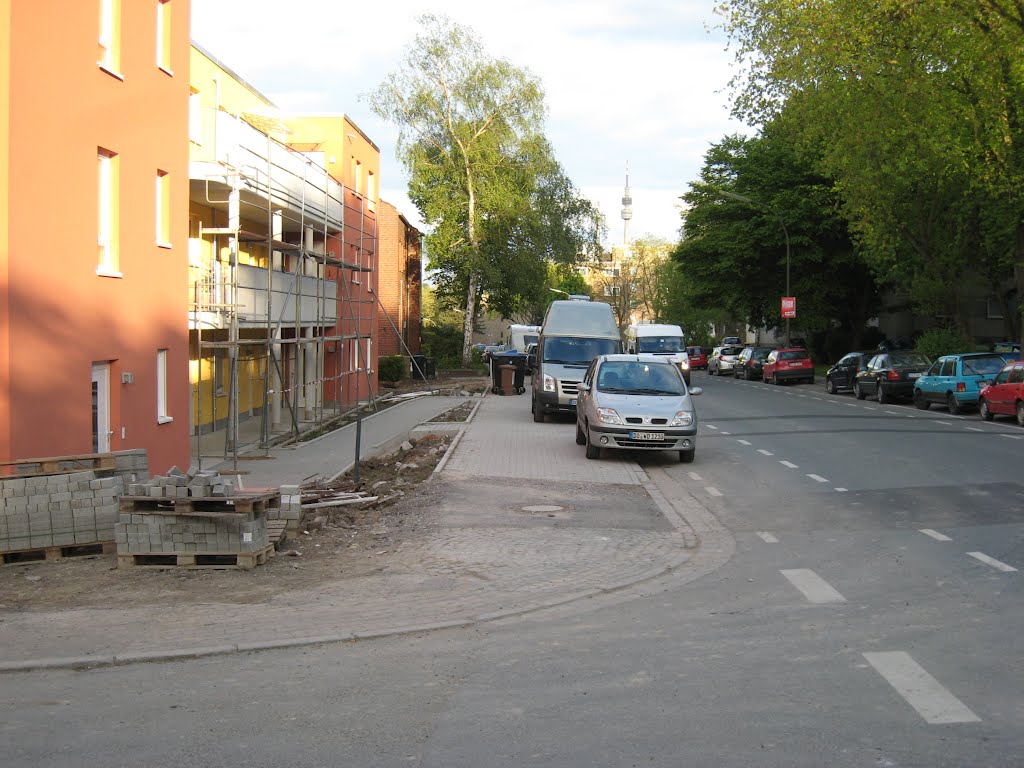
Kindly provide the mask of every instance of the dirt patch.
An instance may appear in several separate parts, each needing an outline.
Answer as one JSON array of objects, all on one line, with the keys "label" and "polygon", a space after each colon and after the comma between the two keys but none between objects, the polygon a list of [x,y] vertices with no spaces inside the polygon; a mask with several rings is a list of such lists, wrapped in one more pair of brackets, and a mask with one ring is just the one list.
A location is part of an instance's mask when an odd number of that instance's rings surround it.
[{"label": "dirt patch", "polygon": [[[360,492],[379,497],[376,502],[318,509],[314,513],[318,520],[288,542],[265,564],[249,571],[127,568],[117,569],[115,555],[89,556],[53,561],[0,566],[0,610],[41,610],[80,607],[131,607],[145,604],[180,605],[217,602],[243,604],[264,602],[281,593],[312,588],[325,582],[369,576],[385,569],[384,556],[394,556],[404,542],[435,525],[441,490],[438,484],[426,483],[448,448],[455,435],[428,436],[408,441],[404,450],[362,462],[358,482],[349,472],[328,485],[312,485],[303,488],[304,501],[330,491]],[[470,411],[461,406],[439,417],[447,421],[464,421]],[[307,513],[307,523],[315,515]]]}]

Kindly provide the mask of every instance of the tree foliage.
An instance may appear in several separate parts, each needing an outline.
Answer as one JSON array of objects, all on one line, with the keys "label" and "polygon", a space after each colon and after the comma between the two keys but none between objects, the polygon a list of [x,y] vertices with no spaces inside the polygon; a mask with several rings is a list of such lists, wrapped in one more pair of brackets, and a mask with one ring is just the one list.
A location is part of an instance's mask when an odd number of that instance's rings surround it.
[{"label": "tree foliage", "polygon": [[1024,136],[1021,109],[1024,104],[1024,4],[1016,0],[877,0],[729,0],[720,7],[743,68],[735,82],[735,113],[757,125],[785,119],[799,148],[814,147],[823,172],[837,181],[845,212],[879,278],[909,294],[920,311],[958,314],[958,288],[967,270],[982,274],[995,291],[1016,273],[1016,296],[1024,298]]},{"label": "tree foliage", "polygon": [[485,295],[508,315],[529,307],[541,293],[546,262],[571,261],[600,235],[601,222],[593,206],[580,198],[553,157],[542,130],[545,109],[541,84],[530,72],[488,55],[474,32],[443,17],[427,15],[418,18],[422,30],[409,47],[400,70],[389,75],[368,98],[373,111],[400,128],[396,154],[410,175],[409,195],[429,228],[426,245],[439,296],[449,299],[459,294],[464,311],[463,358],[468,364],[473,325]]},{"label": "tree foliage", "polygon": [[780,299],[786,292],[798,298],[798,329],[824,331],[837,322],[855,337],[879,308],[878,292],[870,272],[850,238],[830,180],[820,176],[795,151],[788,135],[773,124],[758,138],[730,136],[709,149],[700,178],[682,198],[689,206],[684,216],[683,239],[672,255],[687,279],[692,300],[703,307],[717,307],[753,326],[777,328],[781,326]]}]

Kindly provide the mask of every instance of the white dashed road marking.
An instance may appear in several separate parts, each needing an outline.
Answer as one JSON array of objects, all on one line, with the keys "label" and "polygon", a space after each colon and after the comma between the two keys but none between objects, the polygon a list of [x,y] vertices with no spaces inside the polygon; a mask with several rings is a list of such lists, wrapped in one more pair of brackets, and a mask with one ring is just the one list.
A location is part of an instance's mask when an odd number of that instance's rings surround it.
[{"label": "white dashed road marking", "polygon": [[935,420],[934,423],[937,424],[945,426],[952,426],[952,423],[950,422]]},{"label": "white dashed road marking", "polygon": [[798,465],[795,464],[788,461],[783,460],[779,462],[785,466],[792,469],[798,468]]},{"label": "white dashed road marking", "polygon": [[774,454],[764,449],[758,449],[758,453],[759,453],[766,456],[773,456]]},{"label": "white dashed road marking", "polygon": [[702,480],[701,476],[698,473],[694,472],[689,472],[688,475],[692,480],[698,481]]},{"label": "white dashed road marking", "polygon": [[932,529],[920,529],[920,532],[938,541],[951,541],[953,540],[949,537]]},{"label": "white dashed road marking", "polygon": [[1015,572],[1018,570],[1013,567],[980,552],[968,552],[967,554],[983,563],[1003,572]]},{"label": "white dashed road marking", "polygon": [[709,429],[714,430],[718,430],[718,427],[714,425],[708,424],[704,425]]},{"label": "white dashed road marking", "polygon": [[807,474],[807,477],[816,481],[820,483],[825,483],[830,482],[826,479],[816,474]]},{"label": "white dashed road marking", "polygon": [[1010,439],[1019,440],[1023,438],[1021,436],[1004,434],[1002,434],[1001,432],[1000,436],[1003,437]]},{"label": "white dashed road marking", "polygon": [[906,653],[901,651],[864,653],[864,657],[887,682],[930,724],[944,724],[980,722],[979,718]]},{"label": "white dashed road marking", "polygon": [[984,430],[978,428],[970,427],[966,427],[967,430],[972,431],[979,432],[983,432]]},{"label": "white dashed road marking", "polygon": [[761,538],[764,542],[769,543],[778,543],[778,540],[775,536],[768,532],[757,532],[757,536]]},{"label": "white dashed road marking", "polygon": [[705,489],[708,494],[712,496],[719,497],[723,495],[717,488],[713,487],[706,487]]},{"label": "white dashed road marking", "polygon": [[782,570],[781,572],[811,603],[832,603],[845,602],[845,598],[823,579],[810,569],[794,569],[792,570]]},{"label": "white dashed road marking", "polygon": [[837,492],[847,492],[848,490],[847,488],[843,487],[837,487],[833,489]]},{"label": "white dashed road marking", "polygon": [[885,413],[889,415],[897,415],[895,416],[901,415],[899,412],[886,410]]},{"label": "white dashed road marking", "polygon": [[750,442],[742,439],[738,439],[738,442],[743,445],[750,446],[751,444]]}]

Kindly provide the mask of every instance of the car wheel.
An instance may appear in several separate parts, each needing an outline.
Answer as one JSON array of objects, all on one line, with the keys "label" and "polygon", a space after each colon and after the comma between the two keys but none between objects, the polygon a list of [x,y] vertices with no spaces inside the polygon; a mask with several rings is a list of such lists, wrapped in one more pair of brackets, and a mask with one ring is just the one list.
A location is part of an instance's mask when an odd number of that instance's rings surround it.
[{"label": "car wheel", "polygon": [[947,407],[950,415],[959,415],[962,410],[958,402],[953,394],[949,393],[947,396]]},{"label": "car wheel", "polygon": [[585,434],[585,440],[586,450],[585,454],[587,459],[598,459],[600,456],[600,447],[592,443],[588,427]]},{"label": "car wheel", "polygon": [[544,423],[544,416],[543,407],[533,397],[532,402],[532,410],[534,423]]},{"label": "car wheel", "polygon": [[866,398],[866,394],[862,388],[859,381],[854,383],[854,393],[857,400],[863,400]]},{"label": "car wheel", "polygon": [[577,420],[576,429],[576,436],[575,440],[577,445],[586,445],[586,436],[580,426]]},{"label": "car wheel", "polygon": [[1024,427],[1024,401],[1018,401],[1016,405],[1016,418],[1018,425]]},{"label": "car wheel", "polygon": [[807,383],[810,385],[814,385],[815,382],[815,378],[812,376],[807,379]]},{"label": "car wheel", "polygon": [[837,393],[837,389],[834,382],[830,377],[826,377],[826,382],[825,387],[827,394],[833,395]]},{"label": "car wheel", "polygon": [[679,458],[681,463],[692,463],[695,458],[695,449],[691,449],[687,450],[679,451]]},{"label": "car wheel", "polygon": [[783,384],[783,380],[779,379],[776,372],[776,374],[773,378],[773,383],[776,385],[780,386]]},{"label": "car wheel", "polygon": [[979,401],[979,413],[982,419],[986,421],[992,421],[995,415],[990,410],[986,400],[982,397]]},{"label": "car wheel", "polygon": [[915,407],[921,410],[928,410],[931,404],[925,397],[922,391],[918,389],[914,389],[913,400]]},{"label": "car wheel", "polygon": [[880,382],[876,384],[876,399],[879,404],[888,404],[892,402],[892,398],[886,391]]}]

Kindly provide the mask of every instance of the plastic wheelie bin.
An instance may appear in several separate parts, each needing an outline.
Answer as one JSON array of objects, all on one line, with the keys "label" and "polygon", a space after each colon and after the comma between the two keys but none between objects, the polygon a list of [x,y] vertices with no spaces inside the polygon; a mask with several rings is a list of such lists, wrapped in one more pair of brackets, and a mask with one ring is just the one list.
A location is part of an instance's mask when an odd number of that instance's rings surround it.
[{"label": "plastic wheelie bin", "polygon": [[[519,353],[491,354],[492,391],[497,394],[509,395],[525,393],[525,376],[527,356]],[[510,371],[504,370],[511,367]]]}]

